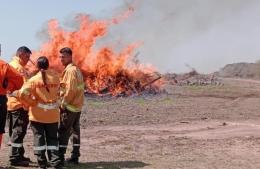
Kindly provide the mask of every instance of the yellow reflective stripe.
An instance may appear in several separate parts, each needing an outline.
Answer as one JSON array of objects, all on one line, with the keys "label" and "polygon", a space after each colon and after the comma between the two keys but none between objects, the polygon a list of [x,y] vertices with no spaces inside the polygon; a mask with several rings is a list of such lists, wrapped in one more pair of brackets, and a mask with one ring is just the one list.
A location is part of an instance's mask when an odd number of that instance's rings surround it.
[{"label": "yellow reflective stripe", "polygon": [[29,89],[25,88],[22,88],[21,90],[22,92],[21,93],[26,95],[30,95]]},{"label": "yellow reflective stripe", "polygon": [[79,112],[80,110],[75,107],[76,106],[70,105],[65,105],[68,110],[74,112]]},{"label": "yellow reflective stripe", "polygon": [[79,89],[84,90],[85,85],[86,84],[82,83],[78,85],[77,88],[77,89],[81,90]]},{"label": "yellow reflective stripe", "polygon": [[80,70],[78,68],[77,71],[77,78],[82,81],[83,81],[83,76]]},{"label": "yellow reflective stripe", "polygon": [[74,106],[70,104],[64,103],[64,105],[69,111],[76,112],[80,112],[80,109],[79,109]]},{"label": "yellow reflective stripe", "polygon": [[[80,84],[76,86],[76,89],[80,90],[84,90],[85,86],[85,83],[83,82],[84,83],[80,83]],[[61,91],[64,92],[66,91],[66,87],[60,87]]]}]

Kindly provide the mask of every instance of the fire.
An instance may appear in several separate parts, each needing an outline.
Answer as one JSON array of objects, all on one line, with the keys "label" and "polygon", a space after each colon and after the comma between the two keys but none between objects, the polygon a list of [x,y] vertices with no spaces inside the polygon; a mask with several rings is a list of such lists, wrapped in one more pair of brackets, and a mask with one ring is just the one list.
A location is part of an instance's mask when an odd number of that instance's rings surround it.
[{"label": "fire", "polygon": [[[142,65],[134,61],[134,55],[135,49],[139,47],[142,43],[132,43],[119,52],[115,52],[112,47],[108,45],[98,49],[94,49],[97,40],[106,35],[109,27],[112,24],[117,24],[126,18],[133,12],[133,8],[129,8],[127,12],[122,15],[112,19],[113,20],[92,20],[86,15],[78,15],[77,18],[80,24],[78,30],[74,31],[66,31],[60,27],[57,20],[53,19],[48,22],[48,27],[49,41],[42,45],[39,51],[33,51],[32,60],[36,60],[36,58],[43,55],[48,57],[52,68],[60,72],[61,72],[63,68],[59,59],[59,50],[64,47],[70,47],[73,52],[73,59],[75,64],[82,70],[87,88],[86,91],[89,93],[101,95],[108,94],[115,96],[122,94],[126,95],[130,95],[134,93],[138,93],[143,90],[143,86],[155,78],[151,75],[156,69],[152,66]],[[156,88],[156,83],[151,84]]]}]

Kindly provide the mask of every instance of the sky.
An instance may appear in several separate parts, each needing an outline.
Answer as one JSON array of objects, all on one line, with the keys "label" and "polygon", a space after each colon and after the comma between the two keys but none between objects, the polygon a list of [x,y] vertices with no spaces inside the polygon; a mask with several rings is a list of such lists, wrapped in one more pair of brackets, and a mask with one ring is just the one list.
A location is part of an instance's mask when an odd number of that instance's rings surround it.
[{"label": "sky", "polygon": [[41,1],[30,0],[24,1],[10,0],[1,2],[0,9],[0,42],[2,45],[2,58],[8,62],[19,46],[26,45],[32,49],[37,50],[42,43],[38,35],[42,28],[50,19],[55,18],[60,22],[66,23],[66,20],[77,13],[82,13],[89,14],[95,18],[109,18],[126,10],[126,4],[132,4],[135,10],[133,14],[126,20],[118,25],[111,26],[107,36],[99,40],[99,43],[103,44],[120,41],[126,44],[142,40],[143,44],[135,51],[139,53],[138,57],[141,63],[150,63],[156,67],[162,72],[174,72],[178,73],[190,71],[191,67],[202,73],[210,73],[218,70],[227,64],[239,62],[254,62],[260,60],[260,0],[154,0],[101,0],[53,1],[49,0]]},{"label": "sky", "polygon": [[46,0],[42,1],[30,0],[23,1],[17,0],[11,0],[7,1],[1,1],[0,8],[0,42],[2,46],[2,54],[1,58],[5,60],[5,61],[9,61],[16,51],[18,47],[25,45],[31,49],[38,50],[42,42],[38,36],[38,32],[41,31],[44,26],[51,19],[56,18],[60,23],[66,22],[66,19],[71,17],[79,13],[83,13],[92,15],[95,17],[104,17],[104,14],[111,13],[116,8],[123,4],[118,0],[79,0],[75,1],[69,0],[55,0]]}]

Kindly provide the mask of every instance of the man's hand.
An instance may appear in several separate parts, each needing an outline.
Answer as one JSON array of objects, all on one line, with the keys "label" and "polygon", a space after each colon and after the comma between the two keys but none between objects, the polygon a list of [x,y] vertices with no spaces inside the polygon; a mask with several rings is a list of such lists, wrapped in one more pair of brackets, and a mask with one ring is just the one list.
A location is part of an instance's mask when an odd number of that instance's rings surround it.
[{"label": "man's hand", "polygon": [[17,97],[18,93],[18,90],[15,91],[11,93],[10,91],[7,91],[7,96],[10,97]]}]

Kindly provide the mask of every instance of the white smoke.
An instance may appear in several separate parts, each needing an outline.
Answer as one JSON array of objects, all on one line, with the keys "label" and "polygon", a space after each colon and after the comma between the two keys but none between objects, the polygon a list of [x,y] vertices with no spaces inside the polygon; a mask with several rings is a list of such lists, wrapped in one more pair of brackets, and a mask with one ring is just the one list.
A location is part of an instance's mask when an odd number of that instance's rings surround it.
[{"label": "white smoke", "polygon": [[128,1],[121,9],[115,9],[115,13],[127,9],[128,5],[134,4],[135,11],[132,16],[122,23],[111,28],[108,37],[104,43],[117,41],[127,43],[140,40],[145,43],[138,50],[141,54],[138,56],[142,63],[150,63],[154,65],[162,72],[185,72],[191,70],[186,65],[193,67],[200,72],[206,73],[216,71],[220,68],[229,63],[244,61],[253,62],[259,59],[260,51],[257,44],[260,44],[260,21],[260,1],[256,0],[161,0],[138,0],[133,1]]}]

